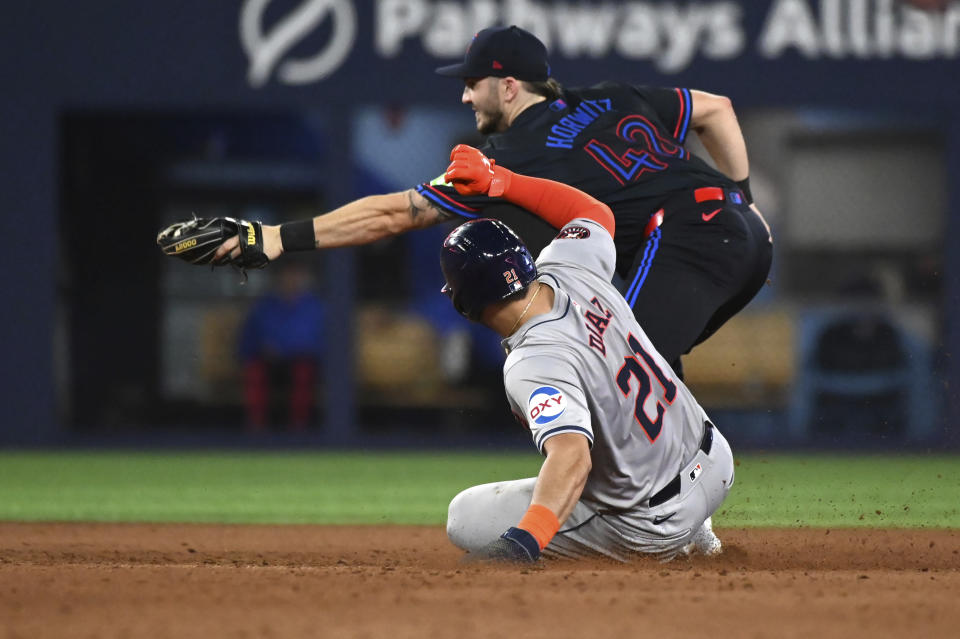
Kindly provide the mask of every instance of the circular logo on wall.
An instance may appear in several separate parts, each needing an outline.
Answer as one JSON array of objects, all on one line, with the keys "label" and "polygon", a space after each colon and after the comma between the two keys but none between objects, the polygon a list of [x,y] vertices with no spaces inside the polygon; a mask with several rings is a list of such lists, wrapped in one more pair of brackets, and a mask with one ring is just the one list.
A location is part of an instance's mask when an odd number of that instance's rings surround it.
[{"label": "circular logo on wall", "polygon": [[[310,83],[327,77],[340,67],[352,49],[356,38],[357,26],[356,8],[351,0],[305,0],[293,11],[274,25],[268,33],[263,31],[263,19],[265,11],[272,0],[246,0],[241,11],[240,34],[242,45],[249,59],[248,82],[257,89],[265,84],[276,67],[278,79],[283,83],[293,85]],[[328,18],[333,21],[330,40],[311,58],[282,60],[285,55]]]},{"label": "circular logo on wall", "polygon": [[546,424],[555,420],[565,411],[566,403],[564,394],[559,390],[551,386],[542,386],[533,391],[528,401],[528,415],[530,420],[539,425]]}]

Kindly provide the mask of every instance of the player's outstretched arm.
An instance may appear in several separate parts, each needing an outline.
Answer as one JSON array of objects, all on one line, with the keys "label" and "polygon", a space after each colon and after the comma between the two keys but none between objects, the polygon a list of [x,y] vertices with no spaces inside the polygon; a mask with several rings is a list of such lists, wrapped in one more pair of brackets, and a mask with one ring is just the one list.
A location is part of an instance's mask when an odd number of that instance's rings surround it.
[{"label": "player's outstretched arm", "polygon": [[733,180],[738,182],[746,179],[749,175],[749,165],[746,144],[730,99],[726,97],[696,90],[691,90],[692,103],[691,116],[691,125],[719,170]]},{"label": "player's outstretched arm", "polygon": [[586,218],[595,220],[607,229],[613,237],[615,230],[615,219],[609,207],[586,193],[571,186],[550,180],[520,175],[497,165],[476,148],[460,144],[451,151],[451,162],[444,177],[463,195],[487,194],[493,197],[501,197],[537,215],[555,227],[560,229],[575,218]]},{"label": "player's outstretched arm", "polygon": [[[272,261],[285,252],[363,245],[411,230],[423,228],[445,221],[451,217],[449,213],[440,209],[414,190],[410,190],[389,194],[369,196],[353,201],[330,212],[310,219],[279,225],[263,225],[264,254]],[[239,254],[239,239],[235,237],[223,243],[215,255],[217,261]]]},{"label": "player's outstretched arm", "polygon": [[539,559],[540,551],[547,546],[559,529],[561,523],[569,517],[581,495],[592,466],[588,439],[579,433],[563,433],[550,438],[545,442],[544,447],[547,457],[542,466],[535,485],[530,507],[518,524],[510,528],[499,538],[474,555],[471,559],[528,563]]}]

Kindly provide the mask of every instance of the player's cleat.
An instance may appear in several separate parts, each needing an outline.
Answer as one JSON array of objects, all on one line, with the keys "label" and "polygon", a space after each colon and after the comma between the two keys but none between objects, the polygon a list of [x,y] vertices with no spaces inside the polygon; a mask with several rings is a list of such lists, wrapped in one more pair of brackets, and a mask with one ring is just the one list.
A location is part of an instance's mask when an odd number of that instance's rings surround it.
[{"label": "player's cleat", "polygon": [[692,538],[691,542],[684,547],[683,551],[685,555],[701,554],[707,556],[712,556],[719,555],[722,551],[722,543],[712,530],[712,518],[707,518],[699,529]]}]

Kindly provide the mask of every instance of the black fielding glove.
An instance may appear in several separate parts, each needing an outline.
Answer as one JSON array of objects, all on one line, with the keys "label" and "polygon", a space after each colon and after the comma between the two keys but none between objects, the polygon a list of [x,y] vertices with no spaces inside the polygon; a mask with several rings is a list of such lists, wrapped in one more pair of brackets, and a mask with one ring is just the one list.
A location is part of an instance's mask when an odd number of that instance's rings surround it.
[{"label": "black fielding glove", "polygon": [[482,561],[529,564],[538,562],[540,556],[539,544],[532,534],[525,530],[515,527],[511,527],[497,539],[478,551],[467,555],[468,561]]},{"label": "black fielding glove", "polygon": [[[198,218],[175,223],[160,231],[157,237],[157,243],[166,255],[179,258],[191,264],[219,266],[229,264],[242,270],[263,268],[270,262],[264,252],[262,224],[258,221],[249,221],[226,217]],[[214,256],[221,244],[234,236],[239,236],[239,255],[215,261]]]}]

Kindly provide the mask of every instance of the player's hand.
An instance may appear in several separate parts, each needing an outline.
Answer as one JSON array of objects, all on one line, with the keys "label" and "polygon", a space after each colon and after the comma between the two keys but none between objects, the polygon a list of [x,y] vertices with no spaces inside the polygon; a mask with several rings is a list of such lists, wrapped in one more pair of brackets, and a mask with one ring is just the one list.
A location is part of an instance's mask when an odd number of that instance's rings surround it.
[{"label": "player's hand", "polygon": [[[263,250],[268,259],[272,261],[279,257],[283,252],[282,244],[280,236],[280,226],[275,226],[263,225]],[[215,253],[214,260],[217,263],[223,263],[231,259],[235,259],[240,255],[239,236],[233,236],[222,244]]]},{"label": "player's hand", "polygon": [[495,165],[495,161],[486,157],[480,150],[466,145],[460,144],[453,148],[450,156],[451,162],[445,174],[445,180],[453,184],[458,193],[462,195],[475,195],[488,194],[492,196],[502,195],[509,182],[509,171]]},{"label": "player's hand", "polygon": [[451,162],[446,171],[445,176],[446,181],[452,183],[460,195],[469,195],[486,194],[494,177],[494,169],[495,161],[489,159],[477,149],[460,143],[451,152],[450,158]]},{"label": "player's hand", "polygon": [[511,527],[496,540],[488,544],[481,549],[475,552],[468,553],[464,559],[465,563],[487,562],[500,563],[533,564],[540,559],[540,549],[538,543],[531,533],[519,528]]}]

